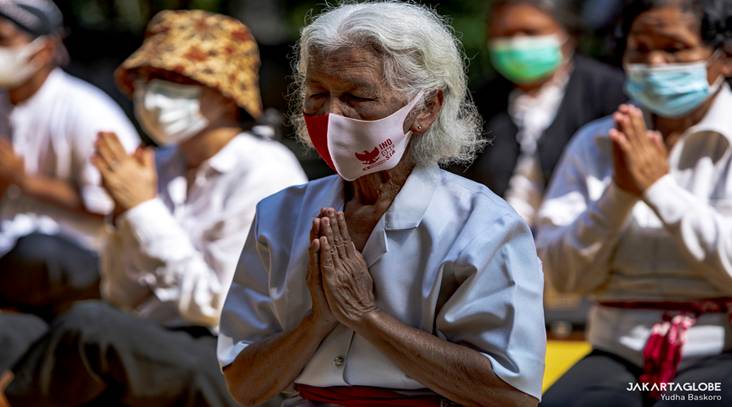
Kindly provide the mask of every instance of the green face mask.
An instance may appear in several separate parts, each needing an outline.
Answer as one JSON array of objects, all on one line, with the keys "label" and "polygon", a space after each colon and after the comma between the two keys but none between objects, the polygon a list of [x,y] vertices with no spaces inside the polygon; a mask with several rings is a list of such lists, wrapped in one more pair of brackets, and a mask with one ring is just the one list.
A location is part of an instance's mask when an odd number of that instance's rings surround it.
[{"label": "green face mask", "polygon": [[490,56],[496,70],[512,82],[519,84],[530,83],[546,77],[553,73],[561,64],[563,57],[561,47],[562,43],[557,35],[535,36],[527,36],[496,39],[490,42]]}]

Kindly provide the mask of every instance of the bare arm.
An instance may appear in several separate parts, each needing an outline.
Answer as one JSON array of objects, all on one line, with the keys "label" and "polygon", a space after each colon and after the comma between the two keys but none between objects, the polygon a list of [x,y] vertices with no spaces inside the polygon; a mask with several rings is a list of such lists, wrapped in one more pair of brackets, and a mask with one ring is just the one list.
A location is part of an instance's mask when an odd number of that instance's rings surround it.
[{"label": "bare arm", "polygon": [[5,138],[0,138],[0,190],[4,195],[9,185],[15,185],[26,195],[41,201],[47,202],[67,210],[101,219],[103,215],[91,213],[85,206],[80,194],[74,185],[65,181],[36,174],[30,174],[26,172],[23,157],[14,151],[12,144]]},{"label": "bare arm", "polygon": [[103,219],[104,215],[93,213],[87,210],[81,197],[77,189],[72,185],[65,181],[46,177],[39,175],[27,174],[17,185],[23,193],[29,196],[42,201],[47,202],[67,210],[99,219]]},{"label": "bare arm", "polygon": [[382,311],[377,310],[367,313],[356,327],[356,332],[365,338],[387,356],[406,374],[448,399],[466,406],[537,406],[538,400],[514,388],[499,378],[493,371],[490,361],[480,353],[470,348],[443,340],[424,331],[410,327]]},{"label": "bare arm", "polygon": [[250,345],[239,354],[233,363],[224,368],[223,372],[230,392],[237,401],[245,406],[252,406],[260,404],[279,393],[292,383],[312,357],[322,341],[333,328],[318,322],[313,316],[308,316],[292,331],[279,334],[269,339]]},{"label": "bare arm", "polygon": [[312,299],[312,311],[294,330],[278,334],[266,340],[249,345],[237,356],[233,363],[224,368],[224,375],[230,392],[238,402],[246,406],[259,404],[278,394],[294,381],[315,353],[323,339],[336,327],[337,322],[328,307],[323,291],[319,262],[320,242],[317,238],[320,228],[320,219],[314,219],[310,234],[309,258],[307,283]]},{"label": "bare arm", "polygon": [[409,376],[450,400],[469,406],[536,406],[537,400],[506,383],[496,376],[489,360],[478,352],[465,346],[448,342],[421,330],[410,327],[375,307],[373,282],[363,257],[355,248],[349,236],[344,214],[327,208],[321,221],[323,225],[320,256],[326,298],[331,311],[340,323],[349,327],[362,336],[386,355]]}]

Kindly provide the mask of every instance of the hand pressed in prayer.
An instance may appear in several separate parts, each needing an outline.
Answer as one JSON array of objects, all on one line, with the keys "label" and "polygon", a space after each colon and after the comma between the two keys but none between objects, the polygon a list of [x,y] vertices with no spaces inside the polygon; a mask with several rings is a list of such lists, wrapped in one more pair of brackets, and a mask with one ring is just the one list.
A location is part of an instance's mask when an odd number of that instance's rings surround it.
[{"label": "hand pressed in prayer", "polygon": [[616,127],[610,130],[609,135],[613,145],[613,157],[614,171],[613,180],[618,187],[632,194],[640,197],[652,185],[659,179],[670,172],[667,156],[667,151],[660,133],[647,130],[642,113],[637,107],[629,105],[621,105],[614,116]]},{"label": "hand pressed in prayer", "polygon": [[92,160],[93,165],[100,171],[103,185],[115,203],[115,214],[120,214],[148,200],[154,199],[157,195],[157,175],[154,160],[154,153],[152,149],[139,147],[132,155],[128,155],[115,133],[109,132],[99,132],[95,146],[96,150]]},{"label": "hand pressed in prayer", "polygon": [[313,221],[309,237],[309,256],[307,282],[312,302],[312,316],[314,321],[318,324],[330,329],[334,328],[337,322],[328,305],[324,292],[322,276],[320,266],[320,241],[319,236],[321,228],[321,219],[317,216]]},{"label": "hand pressed in prayer", "polygon": [[0,137],[0,192],[4,192],[10,185],[16,185],[21,186],[26,174],[23,157],[19,155],[15,152],[12,144],[8,139]]},{"label": "hand pressed in prayer", "polygon": [[343,212],[337,212],[333,209],[329,208],[324,210],[323,215],[320,219],[320,261],[325,297],[332,313],[339,322],[353,329],[361,322],[368,313],[376,310],[373,281],[364,258],[356,248],[350,237]]}]

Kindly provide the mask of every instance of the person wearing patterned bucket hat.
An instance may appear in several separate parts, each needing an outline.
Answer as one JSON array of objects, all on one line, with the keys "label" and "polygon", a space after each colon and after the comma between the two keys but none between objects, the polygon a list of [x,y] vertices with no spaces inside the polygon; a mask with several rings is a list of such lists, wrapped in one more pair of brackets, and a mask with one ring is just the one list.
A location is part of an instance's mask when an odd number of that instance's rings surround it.
[{"label": "person wearing patterned bucket hat", "polygon": [[216,334],[220,311],[258,201],[282,188],[307,181],[294,155],[278,142],[266,138],[253,122],[263,112],[257,82],[259,62],[257,46],[247,27],[233,18],[201,11],[162,11],[151,20],[142,46],[120,66],[116,73],[119,86],[134,98],[135,114],[146,132],[161,148],[139,148],[132,154],[126,154],[114,133],[101,133],[92,159],[102,175],[104,185],[115,204],[112,231],[102,255],[102,296],[115,307],[99,302],[79,303],[57,319],[53,329],[30,349],[14,369],[15,377],[6,390],[11,405],[78,405],[90,403],[137,405],[196,405],[219,406],[237,405],[229,395],[215,358]]}]

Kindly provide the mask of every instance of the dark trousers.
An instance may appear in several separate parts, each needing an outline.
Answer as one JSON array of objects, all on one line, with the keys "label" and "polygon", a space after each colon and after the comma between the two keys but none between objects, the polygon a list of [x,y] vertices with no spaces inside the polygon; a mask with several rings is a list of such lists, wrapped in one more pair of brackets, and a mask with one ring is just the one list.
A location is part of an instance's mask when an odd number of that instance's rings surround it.
[{"label": "dark trousers", "polygon": [[49,320],[58,315],[76,301],[86,299],[99,298],[99,258],[97,254],[80,246],[69,239],[62,236],[33,233],[19,239],[11,250],[0,258],[0,307],[13,308],[22,312],[35,314]]},{"label": "dark trousers", "polygon": [[[677,383],[700,383],[721,382],[721,392],[705,391],[684,391],[665,393],[671,397],[675,395],[682,396],[686,399],[656,400],[641,392],[627,390],[629,383],[637,383],[642,369],[630,362],[613,354],[599,350],[594,350],[577,363],[547,390],[542,399],[541,407],[614,407],[618,406],[629,407],[641,407],[652,406],[656,407],[677,406],[732,406],[732,351],[699,359],[679,371],[673,381]],[[693,400],[688,397],[690,392],[695,395],[720,395],[722,400]]]},{"label": "dark trousers", "polygon": [[217,364],[215,337],[203,328],[172,330],[164,328],[158,324],[118,310],[104,303],[96,301],[78,302],[54,321],[48,333],[31,347],[13,368],[15,378],[6,390],[7,397],[13,407],[32,406],[36,407],[49,406],[236,406],[228,393],[223,376]]},{"label": "dark trousers", "polygon": [[11,368],[20,357],[25,353],[28,348],[46,333],[48,327],[46,323],[38,317],[27,314],[8,313],[0,312],[0,375]]}]

